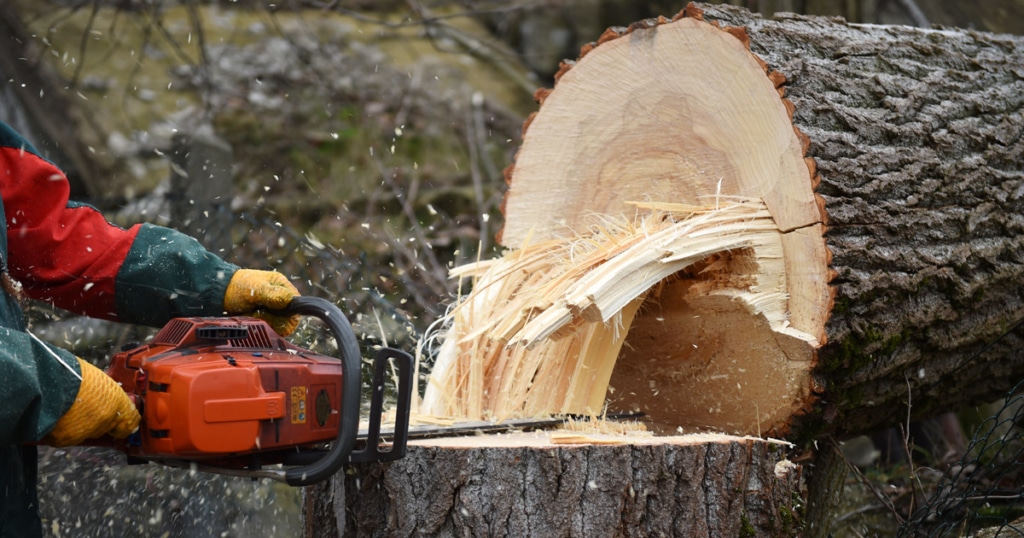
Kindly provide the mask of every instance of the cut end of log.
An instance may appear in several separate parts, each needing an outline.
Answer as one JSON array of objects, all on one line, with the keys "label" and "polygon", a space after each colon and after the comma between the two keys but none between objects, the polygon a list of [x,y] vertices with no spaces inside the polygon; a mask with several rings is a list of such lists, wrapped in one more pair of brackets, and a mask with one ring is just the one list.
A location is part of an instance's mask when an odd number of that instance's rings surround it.
[{"label": "cut end of log", "polygon": [[[662,432],[710,430],[750,435],[781,435],[814,398],[811,376],[831,305],[829,254],[824,242],[824,206],[814,190],[817,180],[814,162],[805,155],[810,141],[792,124],[793,105],[783,98],[786,80],[749,51],[749,37],[742,28],[724,28],[704,22],[701,10],[691,4],[671,21],[661,18],[606,32],[575,62],[564,62],[553,89],[537,93],[542,106],[524,125],[524,141],[506,175],[505,223],[499,239],[509,250],[502,258],[455,271],[476,278],[473,293],[459,306],[441,354],[464,358],[438,360],[425,401],[430,412],[485,418],[570,413],[600,413],[606,409],[644,412]],[[676,244],[658,243],[664,234],[675,234]],[[707,227],[693,224],[702,219],[715,221]]]}]

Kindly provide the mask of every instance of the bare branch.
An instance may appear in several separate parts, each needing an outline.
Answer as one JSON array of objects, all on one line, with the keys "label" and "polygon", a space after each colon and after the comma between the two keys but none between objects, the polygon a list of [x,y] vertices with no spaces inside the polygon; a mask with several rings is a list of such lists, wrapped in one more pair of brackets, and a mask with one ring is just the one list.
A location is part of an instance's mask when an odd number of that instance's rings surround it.
[{"label": "bare branch", "polygon": [[838,443],[833,437],[829,436],[826,441],[842,460],[848,468],[856,477],[882,504],[892,515],[896,521],[898,526],[904,525],[904,520],[889,497],[875,487],[851,461],[846,457]]},{"label": "bare branch", "polygon": [[930,22],[915,0],[897,0],[900,5],[902,6],[916,26],[926,28],[930,26]]},{"label": "bare branch", "polygon": [[100,0],[93,0],[92,6],[86,26],[80,37],[78,57],[74,73],[68,84],[68,90],[74,90],[77,85],[80,75],[85,63],[86,53],[88,46],[88,42],[91,32],[94,23],[100,7]]}]

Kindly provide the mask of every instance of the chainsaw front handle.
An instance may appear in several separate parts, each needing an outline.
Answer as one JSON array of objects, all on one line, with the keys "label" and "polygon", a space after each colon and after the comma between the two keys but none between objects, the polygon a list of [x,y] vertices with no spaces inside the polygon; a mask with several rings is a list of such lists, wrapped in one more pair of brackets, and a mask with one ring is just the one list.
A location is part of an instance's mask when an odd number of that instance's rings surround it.
[{"label": "chainsaw front handle", "polygon": [[286,316],[294,315],[315,316],[327,325],[337,342],[342,366],[342,394],[340,404],[340,420],[338,436],[327,453],[316,461],[307,465],[290,468],[284,471],[284,481],[292,486],[305,486],[319,482],[334,474],[346,463],[355,446],[359,428],[360,397],[361,389],[361,356],[358,342],[350,323],[342,311],[332,303],[323,298],[307,296],[296,296],[285,309],[270,311],[274,314]]}]

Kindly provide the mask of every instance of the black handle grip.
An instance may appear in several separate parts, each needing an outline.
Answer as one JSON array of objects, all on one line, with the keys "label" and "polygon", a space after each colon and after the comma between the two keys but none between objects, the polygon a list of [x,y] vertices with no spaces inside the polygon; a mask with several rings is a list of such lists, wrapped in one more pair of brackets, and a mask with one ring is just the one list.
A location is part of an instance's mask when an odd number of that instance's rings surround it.
[{"label": "black handle grip", "polygon": [[342,366],[342,395],[340,405],[340,423],[338,435],[331,448],[324,456],[311,464],[287,469],[285,473],[285,482],[292,486],[305,486],[319,482],[333,475],[347,462],[356,442],[359,426],[361,383],[361,355],[357,339],[347,318],[339,308],[327,300],[317,297],[297,296],[284,309],[273,311],[275,315],[304,315],[315,316],[325,323],[333,334],[338,344]]}]

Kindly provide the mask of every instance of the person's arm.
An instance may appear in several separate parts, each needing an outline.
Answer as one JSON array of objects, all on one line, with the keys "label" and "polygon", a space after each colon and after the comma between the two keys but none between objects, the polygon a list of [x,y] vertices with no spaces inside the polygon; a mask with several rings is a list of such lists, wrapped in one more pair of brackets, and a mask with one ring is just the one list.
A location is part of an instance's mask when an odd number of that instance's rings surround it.
[{"label": "person's arm", "polygon": [[[159,326],[173,317],[218,315],[232,309],[241,314],[263,307],[280,308],[298,293],[283,276],[276,272],[242,270],[203,249],[195,239],[170,229],[144,224],[127,230],[110,224],[95,208],[70,202],[67,178],[56,166],[39,156],[31,145],[0,121],[0,193],[7,234],[0,233],[0,267],[21,283],[26,295],[80,314],[106,319]],[[94,367],[32,337],[13,297],[0,295],[0,402],[0,442],[13,443],[40,441],[63,446],[106,433],[122,437],[138,424],[138,415],[116,383]],[[292,332],[297,321],[293,316],[274,326],[280,332]],[[234,297],[231,309],[225,303],[225,297]]]},{"label": "person's arm", "polygon": [[195,239],[171,229],[145,224],[126,229],[110,224],[96,208],[69,201],[69,185],[65,176],[56,166],[39,156],[29,143],[0,123],[0,186],[8,232],[9,272],[23,287],[29,297],[50,302],[63,309],[93,317],[156,326],[160,326],[172,317],[218,315],[224,312],[223,300],[228,283],[239,268],[206,251]]},{"label": "person's arm", "polygon": [[0,382],[0,401],[5,402],[0,408],[0,445],[32,443],[66,446],[76,445],[88,439],[109,435],[115,438],[124,438],[138,428],[140,415],[119,384],[93,365],[39,340],[28,332],[0,326],[0,369],[6,374]]}]

